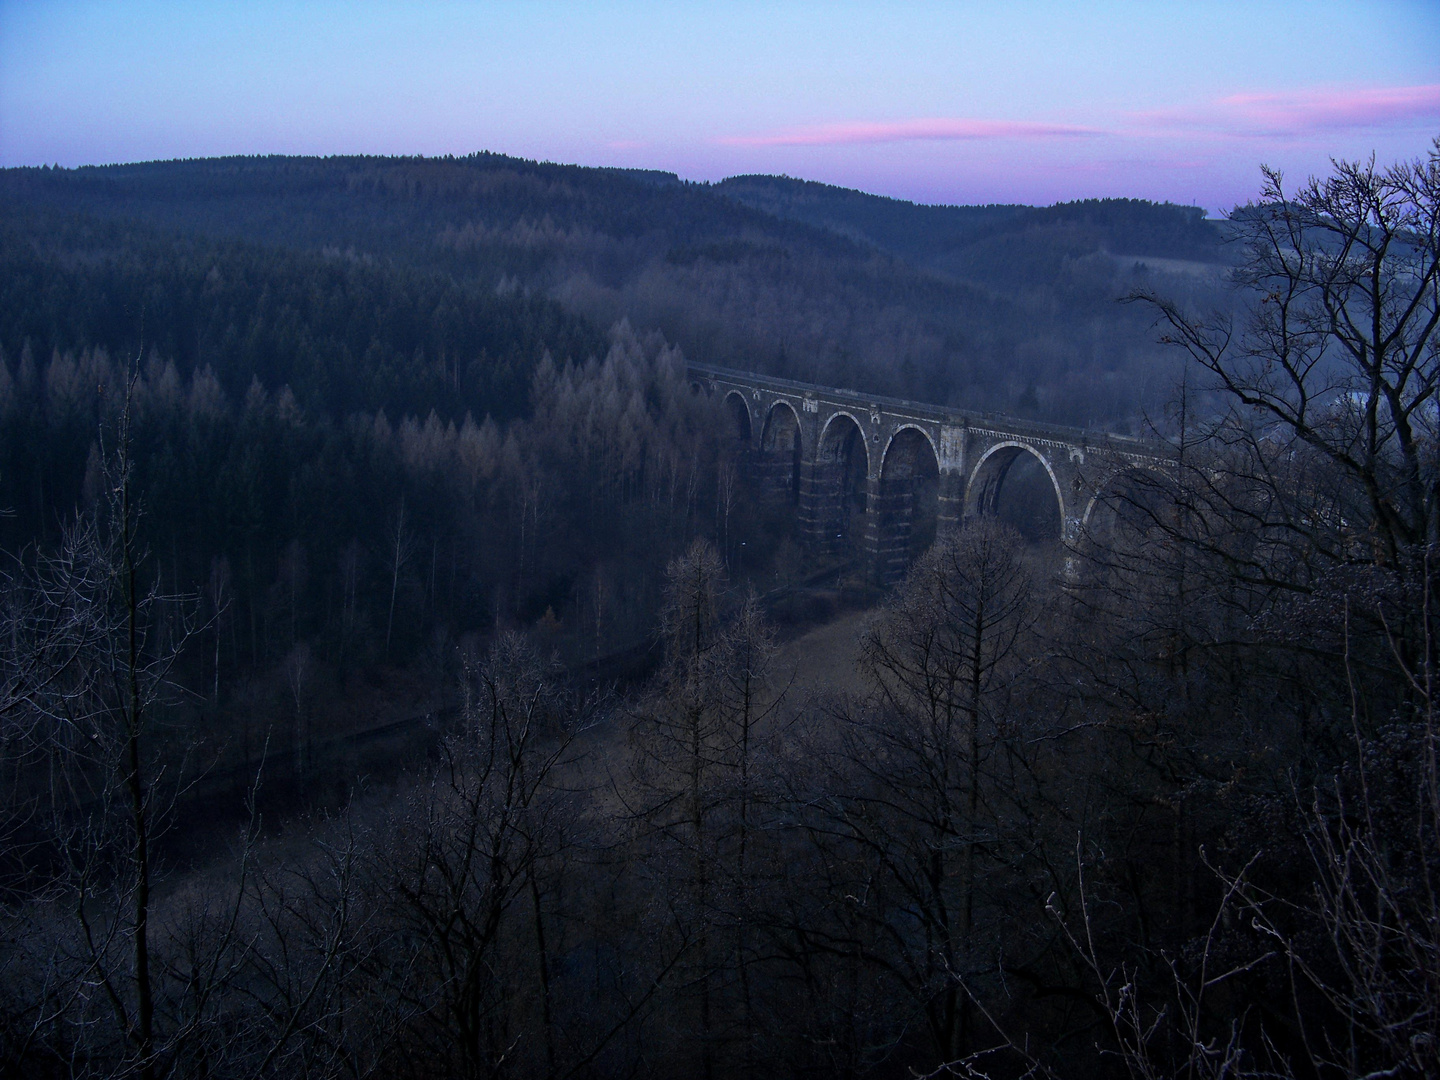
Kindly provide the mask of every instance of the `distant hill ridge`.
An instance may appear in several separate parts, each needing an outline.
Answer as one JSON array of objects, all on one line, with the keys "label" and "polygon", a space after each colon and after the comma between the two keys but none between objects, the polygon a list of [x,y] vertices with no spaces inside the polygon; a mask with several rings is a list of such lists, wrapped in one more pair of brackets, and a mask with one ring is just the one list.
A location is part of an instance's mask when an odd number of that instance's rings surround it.
[{"label": "distant hill ridge", "polygon": [[1223,262],[1221,227],[1206,219],[1204,209],[1128,198],[1091,199],[1038,207],[1016,204],[962,205],[922,204],[784,176],[748,175],[729,178],[714,186],[725,196],[771,214],[835,230],[905,258],[943,268],[947,257],[968,245],[1009,231],[1065,228],[1085,230],[1087,236],[1113,253],[1141,253],[1165,258]]},{"label": "distant hill ridge", "polygon": [[[1204,209],[1130,198],[1089,199],[1038,207],[1021,204],[956,205],[919,203],[791,177],[761,174],[739,175],[711,184],[685,182],[671,171],[565,165],[482,152],[465,157],[279,156],[209,158],[84,167],[71,170],[25,169],[0,170],[9,182],[31,188],[52,172],[121,199],[195,198],[289,194],[364,187],[367,176],[375,187],[391,187],[404,175],[401,189],[412,195],[462,196],[489,193],[499,173],[571,185],[608,186],[611,182],[634,183],[648,188],[705,190],[778,219],[801,222],[846,236],[908,259],[930,261],[963,246],[1006,231],[1063,226],[1083,228],[1115,252],[1149,254],[1158,257],[1222,262],[1220,224],[1206,219]],[[472,182],[482,175],[493,181],[478,187]]]}]

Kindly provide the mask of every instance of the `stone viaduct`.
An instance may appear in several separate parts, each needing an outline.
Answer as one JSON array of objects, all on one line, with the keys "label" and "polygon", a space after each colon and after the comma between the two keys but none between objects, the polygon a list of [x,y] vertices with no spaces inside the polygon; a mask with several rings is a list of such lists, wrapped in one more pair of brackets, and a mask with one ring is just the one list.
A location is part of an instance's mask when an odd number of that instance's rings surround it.
[{"label": "stone viaduct", "polygon": [[876,396],[692,363],[688,369],[693,389],[723,401],[748,472],[772,497],[795,504],[801,542],[816,555],[858,552],[876,582],[894,582],[940,531],[971,515],[995,514],[1001,505],[1007,475],[1023,455],[1033,455],[1050,479],[1059,512],[1059,541],[1074,541],[1088,522],[1101,494],[1134,470],[1168,470],[1172,461],[1168,447],[1141,439]]}]

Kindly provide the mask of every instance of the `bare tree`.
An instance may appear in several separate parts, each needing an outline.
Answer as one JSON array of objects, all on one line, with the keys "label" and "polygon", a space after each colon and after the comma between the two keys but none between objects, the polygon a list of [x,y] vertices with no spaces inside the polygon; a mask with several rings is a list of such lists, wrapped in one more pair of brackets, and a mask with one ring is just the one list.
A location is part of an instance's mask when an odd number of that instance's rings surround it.
[{"label": "bare tree", "polygon": [[666,648],[665,667],[656,689],[641,708],[631,732],[635,791],[626,798],[646,828],[664,890],[673,890],[672,928],[681,941],[692,943],[688,972],[702,1072],[709,1077],[715,1069],[713,982],[716,960],[713,954],[714,891],[716,878],[714,817],[718,774],[723,767],[725,728],[716,706],[713,656],[720,640],[719,605],[725,582],[722,560],[709,542],[698,540],[668,565],[661,628]]},{"label": "bare tree", "polygon": [[[146,1080],[158,1074],[154,974],[151,967],[151,894],[154,883],[152,844],[158,821],[154,779],[146,773],[154,764],[153,749],[147,745],[154,710],[173,689],[169,675],[195,625],[191,599],[165,596],[141,580],[143,549],[137,532],[140,518],[130,453],[130,402],[128,396],[120,415],[115,449],[107,465],[108,515],[101,543],[94,551],[103,591],[97,598],[97,610],[113,612],[111,631],[97,638],[102,653],[95,658],[94,680],[83,697],[72,697],[69,704],[82,706],[66,718],[85,727],[102,769],[101,807],[109,803],[114,789],[124,810],[122,829],[129,846],[123,876],[109,883],[103,865],[109,861],[110,838],[104,820],[91,815],[74,836],[80,839],[68,858],[78,896],[86,955],[101,983],[133,1053],[137,1073]],[[103,888],[116,899],[108,908],[109,925],[97,928],[83,911],[95,891]],[[151,640],[162,623],[163,607],[184,604],[180,633],[167,643]],[[130,945],[128,966],[117,971],[106,944],[127,936]]]},{"label": "bare tree", "polygon": [[396,969],[393,993],[417,1004],[414,1032],[438,1066],[451,1075],[475,1077],[506,1075],[515,1071],[518,1046],[542,1046],[553,1064],[557,1034],[551,1024],[549,966],[538,878],[557,871],[567,843],[565,795],[556,781],[575,730],[562,693],[547,679],[538,657],[516,636],[504,636],[484,664],[468,672],[463,728],[443,741],[439,766],[408,800],[372,872],[387,897],[399,933],[414,944],[414,959]]},{"label": "bare tree", "polygon": [[738,498],[739,466],[733,457],[722,455],[717,458],[716,511],[720,534],[722,558],[728,567],[731,558],[730,521]]},{"label": "bare tree", "polygon": [[[45,810],[47,844],[56,868],[37,883],[47,896],[74,911],[74,926],[53,925],[45,971],[82,980],[64,1008],[51,1010],[50,1021],[67,1027],[95,1063],[148,1078],[157,1075],[168,1050],[158,1026],[152,895],[156,879],[152,849],[176,790],[175,777],[165,777],[164,755],[155,741],[157,712],[177,693],[171,672],[198,622],[194,598],[163,595],[157,581],[146,581],[138,502],[130,453],[131,395],[128,391],[119,411],[113,448],[104,454],[105,498],[97,516],[74,523],[59,554],[38,561],[29,618],[11,624],[11,634],[41,635],[17,653],[21,666],[11,669],[9,712],[28,716],[22,723],[33,759],[47,767],[21,780],[45,779],[47,789],[36,793]],[[106,1040],[97,1022],[108,1015],[118,1039]]]},{"label": "bare tree", "polygon": [[343,668],[346,650],[355,633],[357,618],[357,599],[364,556],[364,551],[358,540],[352,538],[340,553],[338,566],[342,591],[342,608],[340,630],[340,663]]},{"label": "bare tree", "polygon": [[294,709],[292,733],[293,764],[296,776],[303,776],[309,766],[311,736],[307,711],[306,690],[313,675],[311,649],[307,643],[302,642],[293,646],[287,654],[282,665],[287,686],[290,691]]},{"label": "bare tree", "polygon": [[999,866],[1006,824],[1003,759],[1011,732],[1007,714],[1015,679],[1026,671],[1024,642],[1038,615],[1037,595],[1017,536],[998,522],[985,518],[941,537],[861,637],[861,668],[873,691],[867,699],[843,704],[833,713],[839,730],[824,757],[830,763],[809,829],[819,846],[832,847],[850,869],[829,887],[846,897],[832,949],[853,951],[887,974],[922,1017],[936,1060],[947,1063],[973,1052],[980,1034],[972,1001],[979,981],[996,971],[997,960],[982,943],[981,922],[987,858]]},{"label": "bare tree", "polygon": [[1237,911],[1246,916],[1285,963],[1307,1066],[1317,1071],[1349,1075],[1440,1076],[1440,825],[1440,739],[1435,710],[1434,618],[1426,593],[1421,668],[1403,668],[1414,699],[1373,736],[1361,734],[1358,699],[1352,701],[1353,758],[1312,787],[1309,804],[1298,807],[1312,876],[1303,895],[1285,895],[1247,872],[1218,870]]},{"label": "bare tree", "polygon": [[212,560],[210,576],[206,596],[210,606],[212,631],[214,636],[212,698],[215,705],[219,704],[221,638],[222,634],[222,619],[231,604],[233,591],[229,560],[221,557]]},{"label": "bare tree", "polygon": [[1136,294],[1156,307],[1169,330],[1166,339],[1184,348],[1214,378],[1217,389],[1285,442],[1294,441],[1318,455],[1360,493],[1366,513],[1362,522],[1315,519],[1312,526],[1346,529],[1388,565],[1399,565],[1407,548],[1440,541],[1440,466],[1436,452],[1436,397],[1440,384],[1440,147],[1439,138],[1426,159],[1378,169],[1374,163],[1336,162],[1331,177],[1308,180],[1295,194],[1286,193],[1280,172],[1266,167],[1260,204],[1237,209],[1230,219],[1245,252],[1234,279],[1248,301],[1241,326],[1226,318],[1197,319],[1154,294]]},{"label": "bare tree", "polygon": [[[1143,585],[1144,575],[1184,568],[1171,629],[1122,652],[1102,638],[1111,678],[1128,663],[1132,685],[1153,684],[1129,699],[1138,730],[1147,714],[1167,717],[1145,750],[1175,813],[1174,861],[1204,872],[1173,891],[1189,907],[1201,888],[1214,896],[1213,917],[1193,935],[1152,933],[1120,950],[1088,883],[1070,903],[1055,901],[1126,1068],[1136,1076],[1435,1076],[1440,960],[1435,934],[1439,855],[1431,684],[1440,483],[1437,432],[1440,390],[1440,144],[1424,160],[1381,169],[1369,163],[1335,162],[1333,174],[1288,194],[1277,171],[1267,169],[1260,204],[1237,209],[1230,221],[1245,249],[1235,277],[1243,318],[1197,318],[1150,294],[1168,334],[1208,373],[1223,413],[1201,421],[1176,474],[1142,481],[1143,495],[1116,498],[1137,527],[1118,556],[1105,553],[1136,627],[1159,622],[1143,605],[1167,590]],[[1189,789],[1230,791],[1245,809],[1217,825],[1214,848],[1179,850]],[[1201,645],[1194,683],[1229,683],[1230,697],[1203,705],[1183,694],[1165,645],[1176,637]],[[1082,869],[1119,869],[1093,836]]]},{"label": "bare tree", "polygon": [[721,556],[708,541],[698,540],[668,566],[662,626],[666,647],[666,663],[650,693],[640,702],[630,734],[632,753],[631,785],[622,794],[639,828],[638,859],[653,875],[653,888],[666,897],[668,939],[686,949],[676,1001],[680,1029],[690,1035],[686,1048],[700,1073],[710,1075],[730,1067],[736,1056],[754,1066],[759,1022],[751,980],[752,957],[758,948],[758,880],[768,873],[754,850],[763,771],[775,734],[770,723],[784,695],[770,684],[775,645],[772,632],[753,594],[732,611],[723,611],[725,579]]},{"label": "bare tree", "polygon": [[391,594],[388,608],[385,644],[385,657],[389,659],[395,609],[401,573],[414,554],[416,542],[414,536],[407,527],[405,502],[402,496],[392,530],[388,538],[386,554],[391,576]]}]

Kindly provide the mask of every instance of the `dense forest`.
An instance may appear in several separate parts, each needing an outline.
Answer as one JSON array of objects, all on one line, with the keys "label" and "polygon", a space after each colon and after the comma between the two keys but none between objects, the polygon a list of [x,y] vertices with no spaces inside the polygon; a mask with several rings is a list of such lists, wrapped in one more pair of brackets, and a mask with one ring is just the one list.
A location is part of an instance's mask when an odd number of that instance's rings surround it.
[{"label": "dense forest", "polygon": [[[536,164],[512,159],[232,159],[0,172],[0,1068],[6,1076],[245,1077],[1336,1077],[1440,1075],[1440,772],[1433,698],[1440,523],[1440,141],[1422,162],[1347,166],[1293,190],[1268,171],[1257,202],[1216,223],[1194,209],[1119,199],[1050,206],[924,207],[776,176],[689,185],[668,174]],[[686,359],[1168,439],[1174,466],[1125,473],[1062,551],[986,516],[941,533],[898,585],[881,590],[858,548],[822,558],[800,546],[794,501],[776,495],[715,400],[691,389]]]}]

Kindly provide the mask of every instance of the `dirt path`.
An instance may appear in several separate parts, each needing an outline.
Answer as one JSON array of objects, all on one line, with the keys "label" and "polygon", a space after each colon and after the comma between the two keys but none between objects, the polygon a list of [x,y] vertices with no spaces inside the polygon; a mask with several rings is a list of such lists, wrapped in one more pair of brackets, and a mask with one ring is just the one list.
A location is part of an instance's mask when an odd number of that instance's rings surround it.
[{"label": "dirt path", "polygon": [[857,610],[844,612],[834,619],[780,645],[775,668],[777,683],[782,685],[793,676],[791,693],[802,696],[809,692],[861,689],[862,683],[856,667],[857,637],[869,612]]}]

